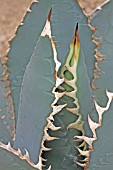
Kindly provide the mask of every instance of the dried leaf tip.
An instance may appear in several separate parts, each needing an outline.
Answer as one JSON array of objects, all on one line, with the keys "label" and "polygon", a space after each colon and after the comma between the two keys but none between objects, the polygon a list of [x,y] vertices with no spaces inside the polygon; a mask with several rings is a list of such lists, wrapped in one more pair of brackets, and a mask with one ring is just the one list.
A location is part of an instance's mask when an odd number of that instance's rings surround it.
[{"label": "dried leaf tip", "polygon": [[76,40],[75,47],[74,58],[77,63],[78,63],[79,56],[80,48],[80,42],[78,30],[78,24],[77,22],[75,33],[75,42]]},{"label": "dried leaf tip", "polygon": [[51,8],[47,17],[45,26],[41,34],[42,38],[43,37],[47,35],[48,35],[50,39],[51,35],[51,31],[50,20],[52,12],[52,8]]},{"label": "dried leaf tip", "polygon": [[51,8],[48,15],[48,20],[50,23],[50,20],[52,12],[52,8]]},{"label": "dried leaf tip", "polygon": [[78,23],[76,24],[75,35],[76,40],[78,38],[79,40],[78,29]]}]

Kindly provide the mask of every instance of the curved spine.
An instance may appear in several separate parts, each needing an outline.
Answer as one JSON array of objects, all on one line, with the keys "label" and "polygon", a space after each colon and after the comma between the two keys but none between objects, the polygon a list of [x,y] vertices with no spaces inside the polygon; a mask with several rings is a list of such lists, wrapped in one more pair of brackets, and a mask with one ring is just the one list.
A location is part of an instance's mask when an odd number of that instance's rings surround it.
[{"label": "curved spine", "polygon": [[[94,85],[95,80],[99,79],[99,78],[103,72],[99,66],[97,65],[104,60],[105,60],[105,55],[101,53],[98,49],[98,47],[100,47],[102,45],[101,38],[96,37],[95,34],[97,31],[97,30],[96,26],[92,26],[91,24],[91,20],[89,16],[88,21],[88,26],[90,27],[93,32],[92,37],[92,41],[95,45],[96,46],[94,50],[95,52],[94,56],[95,60],[95,67],[93,76],[92,85],[92,90],[97,90],[95,89],[99,88]],[[99,74],[96,73],[97,71],[98,73]]]}]

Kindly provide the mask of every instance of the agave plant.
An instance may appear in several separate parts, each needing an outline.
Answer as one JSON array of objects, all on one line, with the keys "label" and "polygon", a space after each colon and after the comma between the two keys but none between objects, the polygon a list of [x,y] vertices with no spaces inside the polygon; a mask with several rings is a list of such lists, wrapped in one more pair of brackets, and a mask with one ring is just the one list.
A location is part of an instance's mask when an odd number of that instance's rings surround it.
[{"label": "agave plant", "polygon": [[112,146],[113,136],[112,132],[113,88],[112,72],[113,64],[113,35],[113,0],[106,1],[91,12],[86,12],[80,4],[74,0],[57,0],[51,1],[41,0],[33,2],[15,36],[10,44],[10,48],[6,56],[1,59],[0,75],[0,128],[0,152],[1,170],[18,170],[23,169],[30,170],[34,169],[45,170],[73,170],[77,169],[92,170],[103,170],[107,169],[112,170],[113,162],[112,164],[113,150]]}]

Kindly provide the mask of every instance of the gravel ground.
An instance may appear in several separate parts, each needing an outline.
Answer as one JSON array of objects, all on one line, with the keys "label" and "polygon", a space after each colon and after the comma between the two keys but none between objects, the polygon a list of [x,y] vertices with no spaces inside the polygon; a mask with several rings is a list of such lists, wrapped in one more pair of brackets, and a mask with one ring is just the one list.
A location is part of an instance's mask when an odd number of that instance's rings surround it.
[{"label": "gravel ground", "polygon": [[[14,37],[15,30],[17,26],[21,23],[22,18],[25,13],[26,10],[30,4],[32,0],[0,0],[0,54],[2,55],[7,52],[8,46],[8,41],[13,35]],[[98,4],[103,2],[106,0],[77,0],[79,1],[81,5],[84,10],[89,12],[95,8]]]}]

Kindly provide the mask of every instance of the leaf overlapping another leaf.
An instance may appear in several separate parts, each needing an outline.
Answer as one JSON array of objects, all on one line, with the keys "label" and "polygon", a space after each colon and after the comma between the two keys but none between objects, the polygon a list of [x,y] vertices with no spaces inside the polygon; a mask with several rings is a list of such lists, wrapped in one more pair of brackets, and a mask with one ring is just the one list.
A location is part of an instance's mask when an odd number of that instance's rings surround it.
[{"label": "leaf overlapping another leaf", "polygon": [[[15,102],[19,102],[16,105],[14,102],[15,109],[18,113],[18,104],[20,105],[19,108],[18,120],[17,127],[16,136],[16,140],[14,144],[15,149],[16,148],[20,147],[24,154],[24,148],[25,148],[30,152],[30,156],[36,163],[39,155],[39,152],[36,151],[35,146],[37,147],[37,142],[39,145],[38,150],[40,149],[40,145],[38,141],[34,138],[37,137],[39,141],[42,135],[37,135],[36,135],[39,130],[36,129],[35,122],[36,121],[37,122],[39,118],[38,117],[38,116],[33,119],[33,114],[31,113],[38,110],[42,113],[46,113],[40,108],[41,104],[38,102],[39,106],[38,107],[36,98],[39,96],[43,96],[42,98],[43,102],[47,104],[44,108],[47,110],[51,109],[49,106],[52,101],[53,97],[50,94],[52,87],[54,83],[53,76],[53,72],[48,75],[44,75],[40,76],[40,74],[43,74],[43,70],[39,72],[40,71],[36,72],[37,64],[38,64],[36,61],[35,54],[38,58],[40,55],[40,60],[43,59],[41,56],[42,51],[40,51],[42,46],[46,47],[45,49],[47,50],[46,55],[50,56],[45,59],[45,61],[52,64],[50,51],[51,51],[51,46],[47,39],[47,37],[43,39],[43,38],[40,37],[36,46],[35,51],[30,60],[31,61],[27,60],[26,54],[24,55],[25,59],[25,65],[29,62],[28,66],[23,66],[25,72],[26,73],[22,72],[21,77],[20,73],[22,69],[17,69],[14,71],[13,67],[9,68],[10,73],[9,79],[11,83],[11,88],[13,97]],[[82,17],[81,11],[79,15],[78,15],[73,5],[75,2],[71,2],[64,1],[65,3],[64,12],[65,15],[67,7],[70,11],[70,18],[73,14],[73,10],[77,15],[78,16]],[[65,62],[65,58],[63,58],[65,49],[67,48],[68,50],[69,41],[64,40],[62,39],[61,43],[66,42],[60,51],[58,47],[57,50],[62,52],[58,54],[59,58],[61,57],[61,54],[63,54],[61,60]],[[15,77],[20,77],[20,86],[19,88],[14,85],[13,87],[13,82],[15,82]],[[75,26],[75,23],[73,22],[73,26],[71,30],[69,29],[67,40],[71,39],[72,34],[72,30]],[[57,8],[55,8],[56,6],[61,4],[61,2],[60,1],[56,1],[56,5],[55,3],[52,4],[54,8],[53,7],[53,11],[58,10],[58,6]],[[38,127],[42,126],[41,131],[43,135],[43,129],[45,122],[43,121],[42,120],[43,124],[39,119],[40,123],[36,123]],[[11,62],[16,63],[11,60],[15,58],[13,58],[8,60],[8,66],[10,66]],[[74,116],[67,116],[70,117],[70,123],[74,121]],[[41,61],[40,61],[38,67],[38,69],[44,69],[41,65]],[[69,140],[73,143],[73,135],[70,135]],[[23,60],[20,60],[20,62],[18,62],[19,66],[23,65]],[[66,125],[65,129],[69,123],[66,121],[66,116],[64,119]],[[69,145],[66,152],[70,152],[71,147]],[[52,29],[55,30],[53,26],[55,23],[53,19]],[[71,156],[75,159],[76,158],[75,153]],[[51,102],[49,103],[48,97],[49,95]],[[37,92],[37,85],[38,84],[39,89]],[[67,31],[64,36],[65,38],[67,35]],[[49,72],[50,71],[46,70],[45,74]],[[14,94],[14,89],[16,93],[16,97]],[[33,135],[32,140],[30,135],[29,134]],[[62,141],[66,141],[68,138],[65,140],[65,137]],[[31,133],[26,133],[26,130],[30,132]],[[41,87],[39,86],[39,82],[41,83]],[[44,83],[45,81],[46,87],[45,89]],[[21,89],[22,93],[20,93],[20,88],[21,86]],[[33,101],[32,94],[35,99]],[[43,55],[42,53],[42,56],[45,55],[45,50]],[[46,65],[44,68],[47,68],[47,63]],[[48,68],[49,69],[53,67],[53,66],[49,67]],[[41,115],[43,116],[47,117],[47,115]],[[35,142],[36,141],[36,142],[33,147],[33,143]],[[73,19],[73,21],[76,17],[76,15]],[[60,118],[56,118],[57,121]],[[34,122],[31,125],[30,122]],[[79,8],[77,6],[78,10],[79,12]],[[31,49],[32,51],[33,47],[33,45]],[[15,73],[13,75],[11,72]],[[24,30],[25,26],[23,26]],[[69,33],[71,33],[71,37],[70,35]],[[37,46],[39,47],[37,50]],[[45,97],[47,94],[47,98]],[[44,2],[43,0],[42,5]],[[11,75],[13,78],[10,77]],[[57,37],[57,35],[54,36]],[[72,168],[74,168],[73,165]],[[62,23],[61,21],[60,24]],[[45,41],[45,46],[44,44]],[[32,64],[34,63],[35,65]],[[32,65],[33,67],[30,66]],[[13,70],[12,72],[11,69]],[[43,83],[41,82],[44,81]],[[51,88],[50,86],[51,83]],[[43,89],[42,87],[43,84]],[[36,107],[37,109],[34,108]],[[65,110],[64,113],[66,112]],[[26,114],[27,111],[27,116]],[[33,129],[33,134],[32,132]],[[32,110],[33,107],[33,111]]]},{"label": "leaf overlapping another leaf", "polygon": [[[112,45],[113,40],[112,33],[112,25],[113,19],[112,14],[112,9],[113,1],[111,0],[107,5],[103,7],[102,12],[101,10],[99,14],[98,12],[98,16],[91,20],[91,24],[97,27],[97,31],[95,35],[96,36],[98,36],[102,38],[102,46],[98,47],[98,50],[103,54],[105,59],[101,62],[97,62],[99,67],[102,71],[100,75],[99,79],[95,80],[94,84],[96,88],[98,89],[94,90],[93,94],[98,105],[101,106],[100,109],[101,111],[103,107],[106,106],[107,100],[108,100],[106,96],[106,89],[111,92],[113,92],[113,85],[112,67],[113,63],[112,58],[113,60],[112,54],[113,56],[112,50],[113,46]],[[94,169],[94,170],[98,167],[100,170],[103,169],[111,169],[112,165],[112,161],[109,162],[107,154],[108,156],[112,151],[112,144],[111,144],[113,140],[112,129],[112,116],[113,104],[112,102],[110,108],[106,112],[104,116],[103,114],[103,124],[101,128],[97,131],[98,138],[97,142],[94,143],[94,151],[92,154],[91,158],[91,162],[89,166],[89,169]],[[97,120],[96,116],[94,116],[95,118],[93,119]],[[97,70],[96,74],[100,73]],[[106,23],[103,22],[106,21]]]},{"label": "leaf overlapping another leaf", "polygon": [[[95,159],[99,154],[104,155],[101,160],[102,164],[105,157],[107,159],[106,152],[110,152],[112,139],[108,141],[108,134],[98,133],[100,132],[95,130],[102,124],[102,115],[105,110],[112,117],[112,104],[110,108],[112,100],[112,93],[107,91],[113,91],[112,86],[112,72],[109,72],[109,66],[112,71],[112,28],[113,24],[112,19],[106,17],[112,14],[112,6],[113,0],[104,7],[102,12],[98,13],[98,17],[95,17],[95,12],[88,21],[74,0],[69,1],[65,0],[47,1],[43,0],[38,3],[34,3],[31,8],[32,12],[27,15],[24,20],[24,24],[18,31],[16,36],[11,45],[12,48],[9,53],[8,68],[8,77],[10,81],[12,96],[14,100],[14,106],[17,124],[16,128],[16,139],[14,143],[15,151],[11,146],[0,143],[1,147],[25,159],[35,168],[42,169],[42,163],[47,164],[46,168],[55,170],[60,169],[81,169],[77,164],[78,164],[86,169],[89,163],[90,154],[93,150],[92,144],[99,136],[101,140],[97,139],[97,145],[102,141],[106,140],[109,144],[109,148],[103,143],[103,148],[107,148],[104,151],[98,153],[94,143],[94,148],[96,156],[91,155],[91,162],[89,168],[93,168],[100,166],[95,164]],[[65,63],[67,56],[71,57],[70,53],[68,53],[69,45],[74,34],[74,30],[77,22],[79,26],[78,30],[80,37],[81,46],[77,69],[71,67],[73,63],[73,58],[71,61],[71,65],[66,67]],[[9,89],[4,89],[5,82],[0,83],[2,103],[1,101],[0,105],[2,109],[1,118],[5,118],[6,114],[4,115],[6,108],[5,106],[7,102],[11,103],[10,99],[5,100],[4,95],[4,91],[8,92]],[[7,133],[2,121],[1,122],[1,127],[7,139],[3,139],[3,142],[10,140],[9,133]],[[78,106],[77,112],[79,109],[79,121],[77,116],[69,112],[76,106]],[[60,72],[62,72],[62,66],[60,70],[58,59],[64,66],[63,74],[64,80],[59,78]],[[52,14],[50,10],[46,27],[44,26],[48,13],[52,6]],[[99,40],[101,35],[103,39],[101,47]],[[81,157],[78,156],[78,152],[85,157],[84,161]],[[91,89],[92,81],[96,88]],[[110,28],[109,34],[107,34],[108,26],[110,24]],[[7,118],[7,123],[12,125],[11,121]],[[74,141],[74,136],[79,139],[78,142]],[[53,149],[47,153],[42,151],[50,150],[48,147]],[[2,76],[2,80],[7,80],[7,77]],[[95,98],[95,103],[92,99],[92,93]],[[83,144],[77,148],[74,147],[81,143]],[[23,37],[25,37],[23,43],[20,43]],[[104,19],[106,20],[108,24],[104,24]],[[103,21],[104,25],[104,27],[99,21]],[[51,27],[50,24],[50,12],[51,14]],[[21,149],[22,153],[18,150],[18,146]],[[112,123],[110,123],[109,130],[112,126]],[[94,28],[95,33],[91,34]],[[91,35],[94,43],[91,42]],[[54,88],[55,80],[56,78],[56,85]],[[46,163],[44,158],[48,158]],[[50,141],[57,138],[58,140]],[[75,47],[76,45],[76,37],[75,39]],[[65,109],[66,105],[69,109]],[[11,156],[15,159],[15,155]],[[23,167],[26,168],[27,164]],[[94,50],[94,44],[96,45]],[[82,126],[84,122],[85,126]],[[11,155],[9,152],[7,155]],[[39,18],[40,15],[41,21]]]}]

